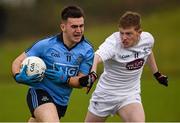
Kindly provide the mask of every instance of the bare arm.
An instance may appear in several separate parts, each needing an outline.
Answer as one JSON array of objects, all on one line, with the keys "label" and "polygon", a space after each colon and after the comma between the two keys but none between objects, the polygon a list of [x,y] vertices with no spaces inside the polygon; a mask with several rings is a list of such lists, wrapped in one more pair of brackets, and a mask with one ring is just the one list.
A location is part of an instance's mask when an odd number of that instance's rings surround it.
[{"label": "bare arm", "polygon": [[81,88],[82,87],[79,82],[79,78],[84,77],[82,76],[86,76],[84,74],[80,73],[79,72],[78,76],[72,77],[70,77],[68,82],[71,87],[76,88]]},{"label": "bare arm", "polygon": [[151,70],[153,74],[157,72],[158,72],[158,70],[157,66],[153,52],[148,56],[147,63]]},{"label": "bare arm", "polygon": [[[79,82],[79,78],[84,77],[82,76],[86,76],[84,74],[80,73],[79,74],[79,75],[75,77],[71,77],[69,80],[69,84],[71,87],[80,88],[82,87]],[[92,71],[96,72],[98,64],[101,62],[102,62],[102,60],[100,56],[96,54],[95,54],[93,62],[93,65],[91,71]]]},{"label": "bare arm", "polygon": [[167,86],[168,86],[168,77],[160,73],[157,67],[157,66],[153,52],[148,56],[147,63],[149,66],[154,76],[159,83],[164,85]]},{"label": "bare arm", "polygon": [[92,71],[96,72],[97,70],[98,64],[102,62],[102,60],[100,56],[96,54],[95,53],[93,64],[91,71]]},{"label": "bare arm", "polygon": [[24,51],[21,55],[20,55],[13,61],[12,66],[12,74],[15,75],[15,74],[20,72],[20,67],[23,60],[27,57]]},{"label": "bare arm", "polygon": [[[84,77],[82,76],[86,76],[84,74],[80,73],[79,72],[78,76],[72,77],[69,79],[69,85],[72,87],[77,88],[81,88],[82,87],[79,82],[79,78]],[[91,71],[92,71],[96,72],[97,68],[97,66],[101,61],[102,63],[102,60],[100,56],[96,54],[95,53],[93,64]]]}]

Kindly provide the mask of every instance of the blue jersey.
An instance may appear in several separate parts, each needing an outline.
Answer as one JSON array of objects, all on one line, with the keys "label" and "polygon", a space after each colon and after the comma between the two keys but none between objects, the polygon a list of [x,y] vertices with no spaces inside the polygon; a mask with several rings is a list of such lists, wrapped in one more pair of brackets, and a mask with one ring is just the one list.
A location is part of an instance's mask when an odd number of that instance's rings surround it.
[{"label": "blue jersey", "polygon": [[[25,51],[27,56],[37,56],[44,60],[45,63],[47,67],[47,69],[54,69],[58,67],[62,67],[65,74],[69,77],[76,76],[79,72],[84,74],[86,75],[89,73],[92,66],[94,54],[94,51],[92,47],[84,37],[82,38],[80,42],[70,49],[65,45],[63,41],[62,34],[58,35],[41,40],[32,45],[32,47],[31,47]],[[70,88],[67,83],[63,84],[63,83],[56,84],[52,82],[47,78],[45,77],[42,81],[34,85],[32,88],[39,89],[43,89],[47,91],[52,97],[57,104],[62,105],[64,106],[68,104],[69,98],[72,91],[72,90],[71,86]]]}]

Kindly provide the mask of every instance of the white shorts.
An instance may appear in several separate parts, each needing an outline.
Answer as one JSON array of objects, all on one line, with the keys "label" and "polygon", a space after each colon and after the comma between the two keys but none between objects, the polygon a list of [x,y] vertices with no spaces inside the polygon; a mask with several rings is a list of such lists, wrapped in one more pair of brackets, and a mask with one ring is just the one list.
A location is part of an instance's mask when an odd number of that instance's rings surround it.
[{"label": "white shorts", "polygon": [[103,96],[101,92],[101,94],[93,93],[88,109],[90,112],[97,116],[102,117],[107,117],[107,116],[116,114],[118,110],[122,108],[122,107],[132,103],[140,103],[141,105],[141,97],[139,93],[133,94],[126,96],[109,95],[104,93],[103,92]]}]

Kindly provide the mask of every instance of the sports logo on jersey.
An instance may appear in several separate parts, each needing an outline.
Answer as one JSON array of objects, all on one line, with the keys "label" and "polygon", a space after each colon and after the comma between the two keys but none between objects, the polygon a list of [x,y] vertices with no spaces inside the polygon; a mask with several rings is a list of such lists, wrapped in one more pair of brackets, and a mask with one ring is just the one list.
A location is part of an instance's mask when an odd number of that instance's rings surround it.
[{"label": "sports logo on jersey", "polygon": [[129,70],[134,70],[139,69],[143,66],[144,62],[144,59],[137,59],[133,61],[126,64],[126,68]]},{"label": "sports logo on jersey", "polygon": [[51,56],[54,57],[58,57],[59,59],[60,55],[60,54],[61,53],[56,50],[52,48],[51,47],[48,51],[48,54],[49,52]]},{"label": "sports logo on jersey", "polygon": [[146,47],[143,49],[146,55],[147,54],[151,51],[151,48],[150,47]]},{"label": "sports logo on jersey", "polygon": [[54,69],[60,68],[61,67],[67,76],[72,77],[72,76],[76,76],[79,70],[79,66],[77,65],[71,65],[67,64],[55,63],[53,66]]},{"label": "sports logo on jersey", "polygon": [[123,59],[126,59],[131,56],[128,54],[126,55],[121,55],[119,56]]}]

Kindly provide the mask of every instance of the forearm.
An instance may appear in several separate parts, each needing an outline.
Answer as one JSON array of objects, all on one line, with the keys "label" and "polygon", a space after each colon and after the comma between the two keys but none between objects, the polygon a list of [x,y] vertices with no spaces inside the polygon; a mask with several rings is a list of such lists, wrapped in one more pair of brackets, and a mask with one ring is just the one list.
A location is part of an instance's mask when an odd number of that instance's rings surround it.
[{"label": "forearm", "polygon": [[148,56],[147,63],[150,68],[152,72],[152,73],[156,73],[158,70],[158,69],[155,59],[153,52]]},{"label": "forearm", "polygon": [[165,85],[163,86],[168,86],[168,77],[160,73],[157,67],[157,66],[154,56],[153,52],[148,56],[147,63],[152,71],[153,74],[156,79],[159,83]]},{"label": "forearm", "polygon": [[19,70],[20,66],[20,65],[19,61],[15,60],[14,62],[13,60],[12,69],[12,73],[14,76],[17,72],[18,74],[20,69]]},{"label": "forearm", "polygon": [[[82,76],[86,76],[84,74],[80,73],[78,76],[72,77],[69,78],[68,82],[71,87],[77,88],[81,88],[82,86],[81,84],[80,86],[79,78],[84,77]],[[96,72],[97,70],[97,66],[101,61],[102,63],[102,60],[100,56],[96,54],[95,55],[92,67],[91,71],[92,71]],[[87,81],[82,81],[85,82]]]},{"label": "forearm", "polygon": [[15,59],[12,64],[12,74],[15,75],[15,74],[20,72],[20,69],[22,61],[26,58],[26,57],[25,53],[23,53]]},{"label": "forearm", "polygon": [[100,56],[96,54],[95,53],[93,64],[91,71],[92,71],[96,72],[97,70],[98,64],[102,62],[102,60]]},{"label": "forearm", "polygon": [[77,88],[81,88],[82,87],[79,82],[79,78],[85,75],[77,75],[79,76],[71,77],[69,78],[68,83],[70,87]]}]

